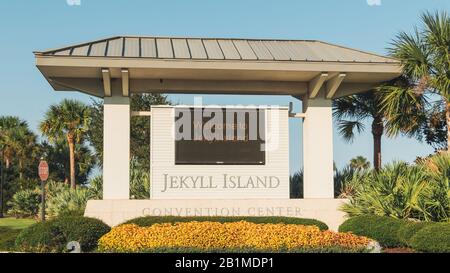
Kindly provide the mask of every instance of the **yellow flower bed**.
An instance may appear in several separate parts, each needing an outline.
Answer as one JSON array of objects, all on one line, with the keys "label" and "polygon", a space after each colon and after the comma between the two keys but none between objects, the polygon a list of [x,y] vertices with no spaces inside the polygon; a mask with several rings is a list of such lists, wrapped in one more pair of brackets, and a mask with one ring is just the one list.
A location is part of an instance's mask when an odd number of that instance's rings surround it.
[{"label": "yellow flower bed", "polygon": [[347,233],[338,233],[330,231],[321,231],[318,227],[287,224],[259,224],[242,221],[229,223],[209,222],[199,222],[195,222],[157,224],[147,227],[142,227],[132,224],[122,225],[114,228],[99,240],[99,250],[109,252],[136,252],[162,248],[190,248],[206,250],[229,249],[248,249],[276,251],[285,249],[292,250],[303,248],[329,248],[336,247],[354,249],[366,247],[372,241],[367,238]]}]

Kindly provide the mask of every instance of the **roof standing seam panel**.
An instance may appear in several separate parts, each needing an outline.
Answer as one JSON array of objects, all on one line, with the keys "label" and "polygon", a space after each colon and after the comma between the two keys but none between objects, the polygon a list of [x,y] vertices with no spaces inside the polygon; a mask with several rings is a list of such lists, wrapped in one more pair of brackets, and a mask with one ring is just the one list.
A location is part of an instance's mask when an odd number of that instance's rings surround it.
[{"label": "roof standing seam panel", "polygon": [[324,47],[328,47],[330,51],[335,48],[337,48],[340,50],[334,50],[341,54],[343,62],[344,61],[351,61],[353,62],[357,60],[359,61],[368,62],[386,62],[390,59],[379,56],[365,53],[355,50],[353,50],[332,45],[322,44]]},{"label": "roof standing seam panel", "polygon": [[256,60],[257,58],[257,57],[250,46],[248,42],[244,40],[233,40],[233,42],[240,55],[243,60]]},{"label": "roof standing seam panel", "polygon": [[187,43],[186,39],[172,39],[172,43],[175,56],[175,58],[190,59],[191,57],[191,56]]},{"label": "roof standing seam panel", "polygon": [[307,57],[304,52],[297,50],[296,49],[294,46],[294,42],[288,41],[281,41],[277,44],[287,53],[291,60],[299,61],[301,60],[305,61]]},{"label": "roof standing seam panel", "polygon": [[188,45],[190,50],[191,58],[196,59],[206,59],[208,58],[203,44],[201,40],[199,39],[187,39]]},{"label": "roof standing seam panel", "polygon": [[208,56],[208,59],[224,59],[224,56],[220,47],[217,40],[213,39],[204,39],[203,42],[204,45]]},{"label": "roof standing seam panel", "polygon": [[155,39],[151,38],[142,38],[141,41],[141,55],[142,57],[146,57],[157,58],[157,53],[156,48]]},{"label": "roof standing seam panel", "polygon": [[289,60],[291,59],[289,53],[284,49],[280,46],[280,42],[278,41],[264,41],[264,44],[276,61],[277,60]]},{"label": "roof standing seam panel", "polygon": [[302,40],[236,39],[216,38],[177,38],[140,36],[118,36],[107,39],[97,40],[92,42],[69,46],[35,53],[41,55],[75,57],[136,57],[159,58],[226,60],[296,61],[339,62],[380,63],[399,63],[397,60],[383,56],[354,49],[318,41]]},{"label": "roof standing seam panel", "polygon": [[89,45],[85,45],[80,47],[75,47],[72,52],[72,56],[87,56],[89,49],[90,46]]},{"label": "roof standing seam panel", "polygon": [[65,49],[67,50],[56,51],[54,54],[54,55],[59,56],[69,56],[71,51],[71,49]]},{"label": "roof standing seam panel", "polygon": [[305,60],[314,61],[320,61],[320,59],[314,51],[312,51],[308,45],[308,43],[304,43],[292,42],[291,41],[290,46],[294,52],[295,51],[299,56],[303,56],[304,61]]},{"label": "roof standing seam panel", "polygon": [[265,46],[263,42],[264,41],[249,41],[249,43],[254,52],[259,60],[274,60],[274,58],[271,54],[270,52]]},{"label": "roof standing seam panel", "polygon": [[91,45],[91,49],[89,52],[89,56],[94,56],[101,57],[105,56],[106,52],[106,45],[107,45],[106,41],[104,42],[94,43]]},{"label": "roof standing seam panel", "polygon": [[224,55],[225,59],[236,60],[242,59],[239,53],[231,40],[218,40],[219,45],[221,48]]},{"label": "roof standing seam panel", "polygon": [[139,38],[125,38],[125,43],[124,56],[127,57],[140,57],[140,49]]},{"label": "roof standing seam panel", "polygon": [[172,45],[171,41],[172,40],[168,38],[164,38],[162,39],[158,38],[157,40],[156,38],[156,47],[158,55],[158,58],[174,58]]},{"label": "roof standing seam panel", "polygon": [[108,47],[106,56],[115,57],[122,57],[123,55],[123,44],[124,38],[120,38],[116,39],[110,40],[108,42]]},{"label": "roof standing seam panel", "polygon": [[318,43],[316,42],[312,42],[314,43],[305,43],[304,45],[308,50],[308,51],[312,52],[312,56],[315,56],[316,59],[313,59],[313,61],[337,61],[337,58],[333,56],[330,56],[326,51],[318,49],[317,46]]},{"label": "roof standing seam panel", "polygon": [[331,48],[321,43],[317,43],[314,45],[314,49],[318,51],[323,57],[324,55],[325,60],[342,61],[352,61],[350,57],[345,54],[343,54],[344,49],[342,48]]}]

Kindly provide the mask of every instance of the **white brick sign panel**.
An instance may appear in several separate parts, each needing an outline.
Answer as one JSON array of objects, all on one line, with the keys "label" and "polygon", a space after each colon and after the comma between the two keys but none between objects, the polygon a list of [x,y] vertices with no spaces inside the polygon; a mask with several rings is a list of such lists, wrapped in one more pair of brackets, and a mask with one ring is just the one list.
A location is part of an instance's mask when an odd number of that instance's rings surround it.
[{"label": "white brick sign panel", "polygon": [[175,107],[169,106],[157,106],[152,108],[151,125],[151,199],[289,199],[289,137],[288,108],[269,108],[265,109],[266,150],[264,165],[175,165]]}]

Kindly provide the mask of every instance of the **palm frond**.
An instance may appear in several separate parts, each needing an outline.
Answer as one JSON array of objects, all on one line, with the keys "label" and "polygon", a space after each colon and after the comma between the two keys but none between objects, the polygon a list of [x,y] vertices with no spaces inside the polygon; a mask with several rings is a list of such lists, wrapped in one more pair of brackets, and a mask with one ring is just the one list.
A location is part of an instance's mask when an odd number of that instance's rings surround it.
[{"label": "palm frond", "polygon": [[390,55],[397,59],[401,60],[403,67],[404,74],[413,79],[417,81],[428,76],[430,72],[431,68],[430,59],[430,52],[428,47],[423,37],[417,27],[412,35],[405,32],[400,32],[396,37],[391,43],[391,48],[389,48]]},{"label": "palm frond", "polygon": [[351,142],[353,141],[356,134],[356,133],[359,134],[364,131],[365,127],[365,126],[362,122],[358,121],[344,120],[340,120],[338,123],[338,130],[339,132],[346,141]]}]

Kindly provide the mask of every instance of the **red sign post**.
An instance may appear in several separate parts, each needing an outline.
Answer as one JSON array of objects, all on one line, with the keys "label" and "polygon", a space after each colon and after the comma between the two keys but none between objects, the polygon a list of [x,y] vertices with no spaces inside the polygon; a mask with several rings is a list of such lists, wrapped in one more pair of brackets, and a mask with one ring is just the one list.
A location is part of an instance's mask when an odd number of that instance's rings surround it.
[{"label": "red sign post", "polygon": [[49,168],[48,164],[45,160],[41,160],[38,169],[38,173],[41,180],[42,181],[47,181],[49,176]]},{"label": "red sign post", "polygon": [[47,180],[49,176],[49,168],[48,164],[45,160],[41,159],[41,160],[38,167],[38,172],[41,182],[41,192],[42,190],[41,203],[42,207],[41,212],[41,220],[44,221],[45,221],[45,183]]}]

